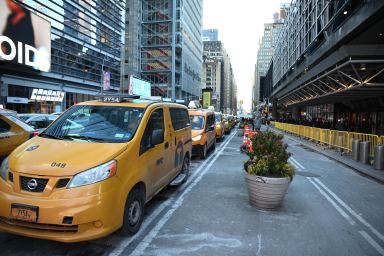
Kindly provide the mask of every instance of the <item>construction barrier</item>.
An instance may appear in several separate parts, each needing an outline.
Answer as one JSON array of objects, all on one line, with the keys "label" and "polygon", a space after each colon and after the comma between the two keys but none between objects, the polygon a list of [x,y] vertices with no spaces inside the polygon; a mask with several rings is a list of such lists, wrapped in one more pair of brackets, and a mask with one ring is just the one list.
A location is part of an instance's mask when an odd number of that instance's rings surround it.
[{"label": "construction barrier", "polygon": [[381,144],[384,145],[384,136],[379,137],[378,135],[358,133],[352,132],[331,130],[299,125],[283,123],[278,122],[274,122],[274,127],[278,129],[294,135],[306,138],[311,140],[340,150],[347,153],[352,153],[352,142],[354,139],[358,139],[362,141],[370,141],[370,156],[373,157],[374,155],[374,151],[376,146]]}]

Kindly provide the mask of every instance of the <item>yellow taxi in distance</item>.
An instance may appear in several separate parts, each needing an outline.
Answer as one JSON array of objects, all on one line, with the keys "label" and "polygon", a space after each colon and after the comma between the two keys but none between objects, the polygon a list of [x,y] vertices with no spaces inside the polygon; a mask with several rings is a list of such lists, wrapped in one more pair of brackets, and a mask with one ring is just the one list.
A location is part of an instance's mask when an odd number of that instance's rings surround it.
[{"label": "yellow taxi in distance", "polygon": [[198,155],[202,158],[205,159],[207,155],[208,149],[216,147],[216,141],[215,120],[215,116],[213,111],[207,110],[203,110],[189,109],[189,113],[192,130],[192,137],[193,155]]},{"label": "yellow taxi in distance", "polygon": [[34,129],[20,120],[17,116],[16,112],[4,109],[0,109],[0,160],[10,154],[15,148],[29,139],[33,136]]},{"label": "yellow taxi in distance", "polygon": [[225,134],[229,134],[231,131],[232,127],[230,123],[229,117],[228,115],[224,115],[224,132]]},{"label": "yellow taxi in distance", "polygon": [[65,112],[38,136],[19,147],[3,161],[0,170],[0,231],[38,238],[67,242],[75,242],[100,238],[118,230],[124,235],[131,235],[138,231],[143,220],[144,204],[170,183],[177,185],[182,183],[187,179],[192,148],[191,129],[187,107],[177,104],[145,100],[134,97],[117,97],[107,96],[95,101],[86,102],[73,106]]},{"label": "yellow taxi in distance", "polygon": [[225,131],[225,122],[223,116],[221,112],[215,112],[215,120],[216,124],[215,128],[216,132],[216,139],[221,140],[223,139]]}]

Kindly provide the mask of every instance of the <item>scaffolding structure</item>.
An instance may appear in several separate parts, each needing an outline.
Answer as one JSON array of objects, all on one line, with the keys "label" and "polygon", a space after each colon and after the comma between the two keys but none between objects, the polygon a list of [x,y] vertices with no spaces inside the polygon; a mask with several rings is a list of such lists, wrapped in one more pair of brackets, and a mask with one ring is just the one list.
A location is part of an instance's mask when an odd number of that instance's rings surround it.
[{"label": "scaffolding structure", "polygon": [[[180,0],[142,0],[142,26],[141,49],[141,70],[142,78],[149,81],[157,89],[152,91],[157,95],[168,97],[174,97],[175,85],[179,84],[180,78],[180,68],[181,52],[180,37],[174,34],[180,32],[176,26],[173,30],[173,25],[179,23],[180,14],[175,18],[174,11],[180,12]],[[176,5],[176,10],[172,7]],[[175,57],[173,61],[172,56]]]}]

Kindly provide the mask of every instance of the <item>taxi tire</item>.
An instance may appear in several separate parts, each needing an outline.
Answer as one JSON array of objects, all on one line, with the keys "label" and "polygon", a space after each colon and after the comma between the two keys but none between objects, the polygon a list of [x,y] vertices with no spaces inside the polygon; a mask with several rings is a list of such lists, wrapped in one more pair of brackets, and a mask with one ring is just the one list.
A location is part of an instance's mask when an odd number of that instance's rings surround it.
[{"label": "taxi tire", "polygon": [[[135,188],[129,193],[128,198],[125,207],[123,219],[123,224],[121,230],[120,228],[120,233],[123,235],[128,236],[133,235],[138,232],[142,223],[144,215],[144,206],[145,196],[142,190],[138,188]],[[139,216],[136,216],[137,220],[133,226],[130,219],[132,213],[129,212],[133,210],[135,210],[135,211],[139,210]],[[139,209],[130,209],[133,207],[139,207]]]},{"label": "taxi tire", "polygon": [[203,147],[202,152],[201,150],[200,156],[202,159],[206,159],[208,150],[207,145],[206,143]]},{"label": "taxi tire", "polygon": [[185,183],[187,180],[189,176],[190,170],[190,159],[188,155],[187,154],[184,158],[181,173],[184,173],[186,175],[182,183]]},{"label": "taxi tire", "polygon": [[212,147],[213,151],[216,149],[216,139],[215,137]]}]

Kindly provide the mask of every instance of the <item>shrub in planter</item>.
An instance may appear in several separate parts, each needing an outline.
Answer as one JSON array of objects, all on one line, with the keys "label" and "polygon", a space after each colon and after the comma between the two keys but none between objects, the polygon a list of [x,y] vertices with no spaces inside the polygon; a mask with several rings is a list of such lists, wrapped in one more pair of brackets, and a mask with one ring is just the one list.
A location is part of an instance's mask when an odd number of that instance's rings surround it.
[{"label": "shrub in planter", "polygon": [[247,153],[250,158],[244,165],[245,173],[244,173],[248,188],[251,204],[261,208],[270,209],[277,208],[281,203],[287,190],[289,185],[293,178],[295,172],[293,166],[287,162],[291,154],[287,150],[287,146],[283,141],[283,136],[269,132],[260,132],[251,137],[252,147],[253,151],[248,151]]}]

